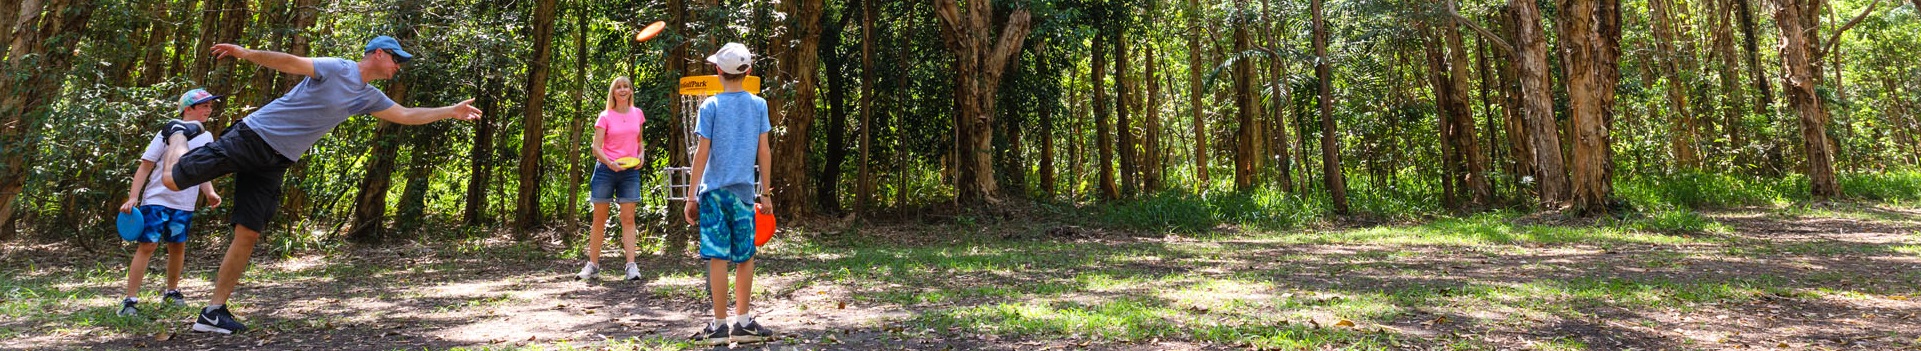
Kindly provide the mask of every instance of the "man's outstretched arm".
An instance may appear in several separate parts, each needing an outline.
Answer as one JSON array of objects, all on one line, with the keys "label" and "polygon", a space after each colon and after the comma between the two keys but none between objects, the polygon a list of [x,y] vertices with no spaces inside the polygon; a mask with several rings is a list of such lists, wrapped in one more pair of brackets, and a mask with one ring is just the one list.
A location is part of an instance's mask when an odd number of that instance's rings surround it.
[{"label": "man's outstretched arm", "polygon": [[386,109],[374,112],[372,115],[380,119],[395,123],[407,125],[420,125],[446,119],[457,119],[467,121],[477,120],[481,115],[483,111],[471,106],[473,99],[468,99],[457,104],[448,106],[431,108],[407,107],[396,104]]},{"label": "man's outstretched arm", "polygon": [[233,44],[223,44],[215,44],[211,50],[216,59],[231,57],[246,61],[284,73],[305,76],[313,76],[315,71],[312,59],[279,52],[262,50],[252,50]]}]

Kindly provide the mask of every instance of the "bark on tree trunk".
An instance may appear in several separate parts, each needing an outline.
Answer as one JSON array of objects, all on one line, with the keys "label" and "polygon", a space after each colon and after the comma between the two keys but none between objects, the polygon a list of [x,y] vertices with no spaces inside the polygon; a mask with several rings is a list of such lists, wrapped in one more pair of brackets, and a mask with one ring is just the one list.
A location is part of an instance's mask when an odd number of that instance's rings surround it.
[{"label": "bark on tree trunk", "polygon": [[1114,63],[1116,105],[1115,110],[1116,114],[1115,129],[1117,136],[1115,149],[1118,154],[1120,171],[1121,193],[1125,196],[1137,195],[1140,181],[1133,131],[1130,115],[1135,106],[1132,95],[1133,81],[1130,76],[1129,48],[1130,44],[1126,39],[1127,24],[1131,14],[1131,6],[1127,6],[1113,25],[1118,28],[1110,37],[1109,49],[1113,51]]},{"label": "bark on tree trunk", "polygon": [[0,76],[0,92],[34,91],[39,94],[0,94],[0,145],[8,146],[0,149],[0,238],[15,237],[16,206],[33,162],[41,123],[52,103],[61,99],[63,79],[73,63],[74,50],[65,50],[77,45],[98,4],[89,0],[66,1],[50,0],[45,3],[30,0],[19,5],[6,49],[5,74]]},{"label": "bark on tree trunk", "polygon": [[[167,1],[151,1],[146,11],[158,17],[153,20],[145,48],[146,52],[142,60],[142,67],[139,71],[139,85],[143,87],[150,86],[157,83],[164,78],[165,59],[162,55],[166,41],[170,38],[177,26],[172,23],[177,17],[170,14],[168,10]],[[5,23],[6,16],[0,16],[0,23]]]},{"label": "bark on tree trunk", "polygon": [[537,2],[532,23],[534,46],[527,81],[527,99],[524,111],[524,124],[519,165],[519,188],[517,194],[514,239],[523,242],[529,239],[533,229],[541,223],[540,188],[545,171],[542,158],[543,136],[545,132],[543,109],[549,71],[556,0],[542,0]]},{"label": "bark on tree trunk", "polygon": [[1590,215],[1606,215],[1611,194],[1611,145],[1609,133],[1615,82],[1618,77],[1617,59],[1619,47],[1620,5],[1618,0],[1560,0],[1560,15],[1561,48],[1569,93],[1570,119],[1575,143],[1571,175],[1574,205],[1580,212]]},{"label": "bark on tree trunk", "polygon": [[775,132],[768,134],[774,155],[771,191],[778,211],[788,214],[809,214],[813,212],[813,202],[805,195],[808,177],[807,164],[811,140],[809,135],[817,112],[815,108],[819,40],[821,36],[821,20],[823,1],[819,0],[782,1],[778,7],[791,21],[787,30],[776,41],[796,45],[772,50],[771,55],[778,58],[779,64],[774,72],[769,72],[773,82],[780,82],[789,91],[772,91],[767,94],[770,111],[770,121],[775,127]]},{"label": "bark on tree trunk", "polygon": [[503,112],[495,95],[501,91],[502,79],[495,77],[488,77],[481,86],[481,91],[476,98],[475,106],[483,111],[482,118],[476,122],[476,130],[473,141],[474,145],[469,154],[469,176],[465,196],[463,216],[464,224],[470,226],[478,226],[490,222],[486,217],[488,191],[487,186],[493,183],[491,174],[494,150],[493,139],[497,116],[501,116]]},{"label": "bark on tree trunk", "polygon": [[1731,0],[1737,5],[1734,10],[1743,34],[1743,48],[1746,55],[1746,59],[1753,85],[1758,92],[1753,107],[1754,114],[1767,114],[1773,99],[1772,87],[1768,82],[1759,61],[1757,31],[1750,0]]},{"label": "bark on tree trunk", "polygon": [[403,191],[397,210],[396,233],[413,233],[425,222],[425,196],[431,184],[430,178],[435,167],[442,163],[441,147],[447,124],[412,127],[413,140],[412,163],[404,176],[407,183]]},{"label": "bark on tree trunk", "polygon": [[[1255,73],[1253,69],[1253,57],[1243,57],[1234,62],[1234,88],[1239,124],[1236,139],[1236,170],[1235,181],[1236,189],[1242,191],[1252,191],[1256,184],[1256,177],[1260,169],[1261,154],[1260,115],[1261,111],[1254,87]],[[1236,53],[1245,53],[1250,47],[1248,28],[1254,19],[1244,14],[1236,14],[1234,21],[1233,45]],[[1236,6],[1243,12],[1250,7],[1247,0],[1236,0]]]},{"label": "bark on tree trunk", "polygon": [[[1200,80],[1202,68],[1200,40],[1201,35],[1188,35],[1188,88],[1189,112],[1192,118],[1194,145],[1193,155],[1194,171],[1198,182],[1195,186],[1196,192],[1205,192],[1209,182],[1208,141],[1205,114],[1202,103],[1203,88]],[[1198,0],[1188,0],[1185,12],[1187,16],[1187,26],[1191,33],[1199,33],[1201,29]]]},{"label": "bark on tree trunk", "polygon": [[839,51],[843,30],[846,24],[853,16],[843,12],[833,26],[827,28],[823,35],[825,42],[819,48],[820,54],[825,60],[827,83],[827,99],[829,114],[826,124],[826,156],[815,184],[816,205],[818,209],[827,213],[838,213],[840,209],[838,188],[842,165],[846,158],[847,84],[845,72],[848,68],[848,55]]},{"label": "bark on tree trunk", "polygon": [[1162,164],[1163,154],[1160,144],[1160,117],[1159,113],[1160,99],[1160,86],[1157,78],[1159,57],[1153,46],[1148,46],[1145,57],[1147,61],[1144,73],[1147,86],[1144,128],[1141,156],[1143,160],[1142,175],[1144,188],[1150,192],[1159,191],[1162,187]]},{"label": "bark on tree trunk", "polygon": [[[870,156],[872,148],[873,110],[873,100],[875,79],[873,59],[873,34],[875,23],[873,4],[874,0],[862,0],[862,32],[861,47],[862,75],[860,83],[861,89],[859,107],[861,112],[858,173],[859,183],[856,188],[855,205],[854,210],[857,217],[863,217],[872,205],[871,200],[874,190],[874,179],[870,169]],[[1051,173],[1044,173],[1043,179],[1051,184]],[[1044,168],[1044,172],[1051,172],[1051,169]]]},{"label": "bark on tree trunk", "polygon": [[1539,204],[1548,208],[1560,208],[1569,198],[1569,181],[1563,163],[1560,135],[1555,116],[1551,89],[1548,81],[1550,72],[1547,62],[1547,48],[1544,29],[1541,23],[1542,15],[1534,1],[1524,0],[1513,0],[1509,6],[1513,9],[1516,55],[1517,61],[1514,65],[1518,76],[1522,118],[1532,153]]},{"label": "bark on tree trunk", "polygon": [[1460,175],[1471,200],[1471,204],[1478,208],[1490,205],[1491,189],[1486,177],[1487,159],[1480,151],[1475,139],[1476,135],[1471,105],[1467,102],[1468,96],[1469,62],[1460,33],[1461,27],[1458,22],[1450,22],[1441,35],[1448,47],[1448,80],[1451,87],[1448,103],[1453,111],[1448,117],[1452,126],[1448,130],[1464,173]]},{"label": "bark on tree trunk", "polygon": [[1019,53],[1031,26],[1031,14],[1026,8],[1016,8],[1007,18],[997,37],[991,27],[992,6],[989,1],[969,1],[965,12],[955,0],[936,0],[936,12],[941,23],[942,36],[948,48],[956,57],[956,97],[959,107],[956,124],[963,147],[958,157],[961,164],[958,201],[970,204],[993,204],[999,202],[992,161],[992,142],[996,95],[1001,76],[1011,58]]},{"label": "bark on tree trunk", "polygon": [[[575,111],[580,114],[570,118],[569,137],[564,149],[568,154],[568,197],[562,208],[567,209],[561,212],[566,216],[567,228],[560,236],[565,245],[572,247],[580,227],[585,222],[578,211],[582,208],[578,201],[582,185],[588,172],[582,167],[594,167],[598,161],[587,156],[592,152],[591,145],[582,145],[588,110],[584,106],[586,91],[598,85],[589,81],[586,70],[589,52],[585,43],[587,32],[586,19],[590,14],[591,1],[580,1],[575,4],[574,24],[576,31],[574,36],[575,56],[575,79],[576,85],[572,91]],[[674,120],[675,115],[670,115],[664,120]],[[644,155],[646,151],[644,144],[640,150]]]},{"label": "bark on tree trunk", "polygon": [[1319,83],[1319,105],[1321,120],[1321,141],[1323,165],[1325,174],[1323,180],[1330,193],[1335,213],[1343,215],[1349,213],[1344,177],[1340,162],[1335,125],[1332,114],[1331,97],[1331,68],[1326,49],[1328,33],[1322,11],[1323,0],[1312,0],[1311,5],[1315,55],[1315,68]]},{"label": "bark on tree trunk", "polygon": [[1118,199],[1120,195],[1113,172],[1113,151],[1108,116],[1109,112],[1107,95],[1104,87],[1106,78],[1107,58],[1107,40],[1108,30],[1102,29],[1093,42],[1092,75],[1091,82],[1094,105],[1095,131],[1098,156],[1096,165],[1102,199]]},{"label": "bark on tree trunk", "polygon": [[1818,22],[1807,21],[1807,13],[1817,11],[1807,0],[1772,0],[1774,5],[1773,15],[1782,34],[1781,55],[1787,73],[1783,81],[1789,104],[1798,117],[1806,160],[1805,172],[1810,182],[1812,199],[1816,201],[1827,201],[1841,193],[1833,171],[1833,158],[1827,145],[1827,115],[1816,93],[1817,80],[1815,76],[1818,65],[1810,50],[1814,47],[1812,29],[1818,27]]},{"label": "bark on tree trunk", "polygon": [[1440,135],[1438,139],[1441,156],[1441,170],[1442,201],[1443,207],[1458,211],[1463,210],[1460,193],[1465,179],[1458,145],[1454,142],[1457,138],[1452,116],[1457,113],[1453,103],[1455,92],[1450,80],[1444,50],[1439,42],[1437,30],[1422,25],[1424,34],[1423,47],[1426,58],[1426,71],[1433,95],[1433,101],[1437,108],[1435,116],[1435,126]]}]

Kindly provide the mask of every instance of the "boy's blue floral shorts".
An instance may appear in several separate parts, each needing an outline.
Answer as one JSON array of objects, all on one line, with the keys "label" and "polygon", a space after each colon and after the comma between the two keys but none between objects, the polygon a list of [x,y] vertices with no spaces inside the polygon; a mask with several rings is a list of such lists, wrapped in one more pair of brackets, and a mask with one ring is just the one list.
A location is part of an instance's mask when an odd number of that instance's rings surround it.
[{"label": "boy's blue floral shorts", "polygon": [[135,241],[142,243],[183,243],[188,240],[188,231],[194,212],[175,209],[157,205],[143,205],[138,207],[144,217],[145,229]]},{"label": "boy's blue floral shorts", "polygon": [[724,259],[734,263],[741,263],[749,260],[756,254],[754,214],[752,205],[740,199],[728,190],[713,190],[700,195],[698,203],[700,235],[700,256],[704,259]]}]

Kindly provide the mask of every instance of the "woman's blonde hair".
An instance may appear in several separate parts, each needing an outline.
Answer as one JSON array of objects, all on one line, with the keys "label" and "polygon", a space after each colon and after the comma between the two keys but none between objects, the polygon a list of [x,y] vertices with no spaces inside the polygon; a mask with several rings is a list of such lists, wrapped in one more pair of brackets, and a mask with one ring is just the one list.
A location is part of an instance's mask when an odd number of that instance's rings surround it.
[{"label": "woman's blonde hair", "polygon": [[618,76],[609,85],[606,103],[606,110],[611,111],[616,110],[616,106],[615,91],[621,84],[625,83],[630,89],[630,93],[627,107],[631,108],[633,104],[632,90],[633,86],[629,78],[625,76]]}]

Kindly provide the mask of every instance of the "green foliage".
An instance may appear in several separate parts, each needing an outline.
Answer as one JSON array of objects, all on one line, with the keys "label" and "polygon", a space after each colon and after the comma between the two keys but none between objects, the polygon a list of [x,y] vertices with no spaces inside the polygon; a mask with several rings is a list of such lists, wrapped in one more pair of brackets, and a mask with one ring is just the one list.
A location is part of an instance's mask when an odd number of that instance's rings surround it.
[{"label": "green foliage", "polygon": [[1651,209],[1694,208],[1776,205],[1806,197],[1807,187],[1805,177],[1797,175],[1774,179],[1739,175],[1690,172],[1665,175],[1647,175],[1617,180],[1615,188],[1616,194],[1638,207]]}]

